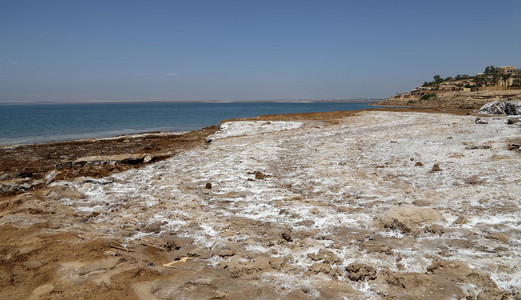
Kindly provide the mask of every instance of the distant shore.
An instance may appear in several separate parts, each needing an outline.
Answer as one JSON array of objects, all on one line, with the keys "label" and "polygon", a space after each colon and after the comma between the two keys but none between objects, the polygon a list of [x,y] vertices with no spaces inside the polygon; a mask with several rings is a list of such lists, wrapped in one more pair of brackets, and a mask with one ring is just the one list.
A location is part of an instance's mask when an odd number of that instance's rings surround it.
[{"label": "distant shore", "polygon": [[357,99],[283,99],[261,100],[152,100],[82,100],[74,101],[62,100],[52,101],[44,100],[40,101],[36,100],[35,101],[17,100],[0,100],[0,105],[41,105],[64,104],[86,104],[117,103],[372,103],[384,100],[377,98],[361,98]]}]

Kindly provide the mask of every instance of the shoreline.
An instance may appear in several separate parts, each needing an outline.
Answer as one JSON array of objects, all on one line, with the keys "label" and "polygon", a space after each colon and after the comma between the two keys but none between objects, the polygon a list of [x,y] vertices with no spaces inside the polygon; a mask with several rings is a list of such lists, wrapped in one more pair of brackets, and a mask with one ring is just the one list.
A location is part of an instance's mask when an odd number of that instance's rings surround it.
[{"label": "shoreline", "polygon": [[194,103],[150,103],[146,102],[134,103],[117,103],[65,104],[59,108],[43,105],[32,106],[32,105],[7,108],[0,113],[0,117],[5,118],[2,126],[3,134],[0,133],[0,147],[19,145],[40,144],[68,141],[82,139],[92,139],[159,131],[164,132],[182,132],[201,129],[206,126],[214,125],[226,118],[247,117],[252,117],[263,114],[340,110],[361,109],[370,107],[367,102],[350,102],[343,103],[327,102],[305,103],[300,102],[286,103],[267,102],[198,104]]},{"label": "shoreline", "polygon": [[117,299],[226,298],[300,299],[305,298],[419,298],[426,295],[435,298],[497,298],[521,295],[521,274],[503,263],[506,254],[514,265],[521,263],[519,222],[521,201],[519,180],[511,170],[520,168],[520,125],[506,123],[507,116],[488,116],[486,122],[478,123],[472,111],[444,109],[378,108],[353,111],[268,115],[249,118],[222,120],[219,125],[181,134],[150,133],[101,139],[21,146],[12,150],[0,149],[0,198],[0,297],[11,298],[49,297],[74,298],[88,297]]},{"label": "shoreline", "polygon": [[[45,186],[45,176],[51,176],[55,180],[76,178],[82,176],[88,176],[99,178],[167,159],[174,156],[183,151],[205,144],[208,136],[215,133],[223,122],[241,121],[318,121],[333,124],[344,118],[351,117],[366,111],[386,111],[409,112],[442,113],[464,115],[470,114],[470,110],[430,108],[415,108],[375,107],[361,110],[283,114],[263,115],[250,118],[228,119],[221,120],[218,126],[211,126],[196,130],[184,132],[144,132],[126,135],[52,142],[16,145],[9,145],[0,147],[0,159],[5,162],[0,167],[0,183],[6,180],[10,182],[0,191],[0,195],[14,195],[32,190],[37,190]],[[56,174],[49,175],[55,169]],[[24,180],[25,175],[30,176]]]},{"label": "shoreline", "polygon": [[[254,117],[223,119],[218,124],[226,121],[241,120],[247,120],[282,119],[291,119],[289,118],[302,119],[309,118],[314,119],[313,115],[321,116],[339,112],[345,114],[349,112],[357,112],[369,110],[400,111],[414,111],[432,113],[437,113],[468,114],[476,111],[473,109],[448,108],[438,107],[408,107],[377,105],[373,101],[372,107],[360,110],[320,112],[298,113],[287,113],[262,115]],[[176,135],[188,133],[188,132],[201,130],[203,128],[197,128],[197,129],[185,131],[158,131],[154,130],[150,131],[138,131],[126,134],[108,135],[103,134],[99,137],[73,138],[70,139],[66,138],[62,140],[60,139],[41,142],[29,143],[24,143],[6,144],[0,145],[0,149],[14,148],[22,146],[57,144],[73,142],[92,142],[104,140],[113,140],[123,138],[130,138],[139,137],[145,135]]]},{"label": "shoreline", "polygon": [[[370,110],[262,116],[232,121],[223,120],[221,131],[214,127],[175,136],[146,136],[86,142],[26,146],[9,153],[15,155],[27,150],[26,156],[18,160],[19,166],[39,167],[32,162],[47,163],[48,171],[33,169],[18,170],[17,177],[0,180],[0,187],[17,185],[20,190],[0,196],[0,261],[0,296],[7,298],[53,297],[69,298],[88,297],[125,299],[212,298],[383,298],[417,298],[428,295],[433,298],[499,298],[520,295],[521,274],[510,266],[521,263],[519,223],[521,202],[519,180],[511,170],[520,168],[519,125],[507,124],[505,116],[490,116],[485,123],[475,123],[476,117],[468,111],[383,108]],[[171,155],[162,160],[152,153]],[[504,265],[505,254],[513,264]]]}]

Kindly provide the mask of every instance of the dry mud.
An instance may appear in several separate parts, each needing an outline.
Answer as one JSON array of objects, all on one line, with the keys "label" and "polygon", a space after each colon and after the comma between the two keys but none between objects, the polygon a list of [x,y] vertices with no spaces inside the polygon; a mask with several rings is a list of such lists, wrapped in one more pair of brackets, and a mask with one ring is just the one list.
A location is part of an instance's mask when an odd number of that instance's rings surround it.
[{"label": "dry mud", "polygon": [[14,196],[2,202],[0,261],[0,298],[93,298],[164,299],[316,299],[382,299],[517,299],[521,298],[521,153],[519,149],[521,130],[519,123],[507,125],[507,117],[486,117],[487,124],[477,124],[474,116],[412,112],[364,111],[330,122],[317,119],[236,121],[223,123],[220,130],[206,139],[209,143],[186,151],[166,160],[102,178],[82,177],[66,181],[55,181],[43,189]]}]

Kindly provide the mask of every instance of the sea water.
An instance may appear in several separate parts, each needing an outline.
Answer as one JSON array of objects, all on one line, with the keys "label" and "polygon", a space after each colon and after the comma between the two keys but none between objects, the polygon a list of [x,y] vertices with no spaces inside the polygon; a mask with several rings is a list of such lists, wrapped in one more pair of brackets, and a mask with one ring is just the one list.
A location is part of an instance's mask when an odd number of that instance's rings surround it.
[{"label": "sea water", "polygon": [[23,144],[28,144],[70,140],[86,138],[96,138],[154,131],[171,131],[178,132],[194,130],[217,124],[223,119],[254,117],[259,115],[335,111],[358,110],[370,108],[369,103],[340,103],[320,102],[304,103],[244,102],[222,103],[97,103],[37,105],[0,105],[0,146]]}]

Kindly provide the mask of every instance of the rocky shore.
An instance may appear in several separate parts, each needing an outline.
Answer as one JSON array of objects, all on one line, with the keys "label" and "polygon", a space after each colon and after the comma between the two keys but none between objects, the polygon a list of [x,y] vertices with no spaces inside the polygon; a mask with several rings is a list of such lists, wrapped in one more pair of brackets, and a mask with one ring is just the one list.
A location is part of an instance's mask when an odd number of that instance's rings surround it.
[{"label": "rocky shore", "polygon": [[0,299],[90,298],[95,299],[386,299],[521,299],[521,177],[521,124],[517,116],[476,115],[468,110],[446,111],[382,109],[366,111],[266,116],[252,119],[224,121],[219,127],[183,134],[156,134],[111,139],[1,148],[0,188]]},{"label": "rocky shore", "polygon": [[475,92],[457,91],[436,93],[436,97],[425,100],[421,100],[419,95],[405,97],[401,94],[388,98],[376,103],[377,106],[389,106],[412,107],[437,108],[467,109],[476,110],[487,103],[494,101],[503,101],[508,100],[521,99],[521,89],[513,90],[473,91]]}]

